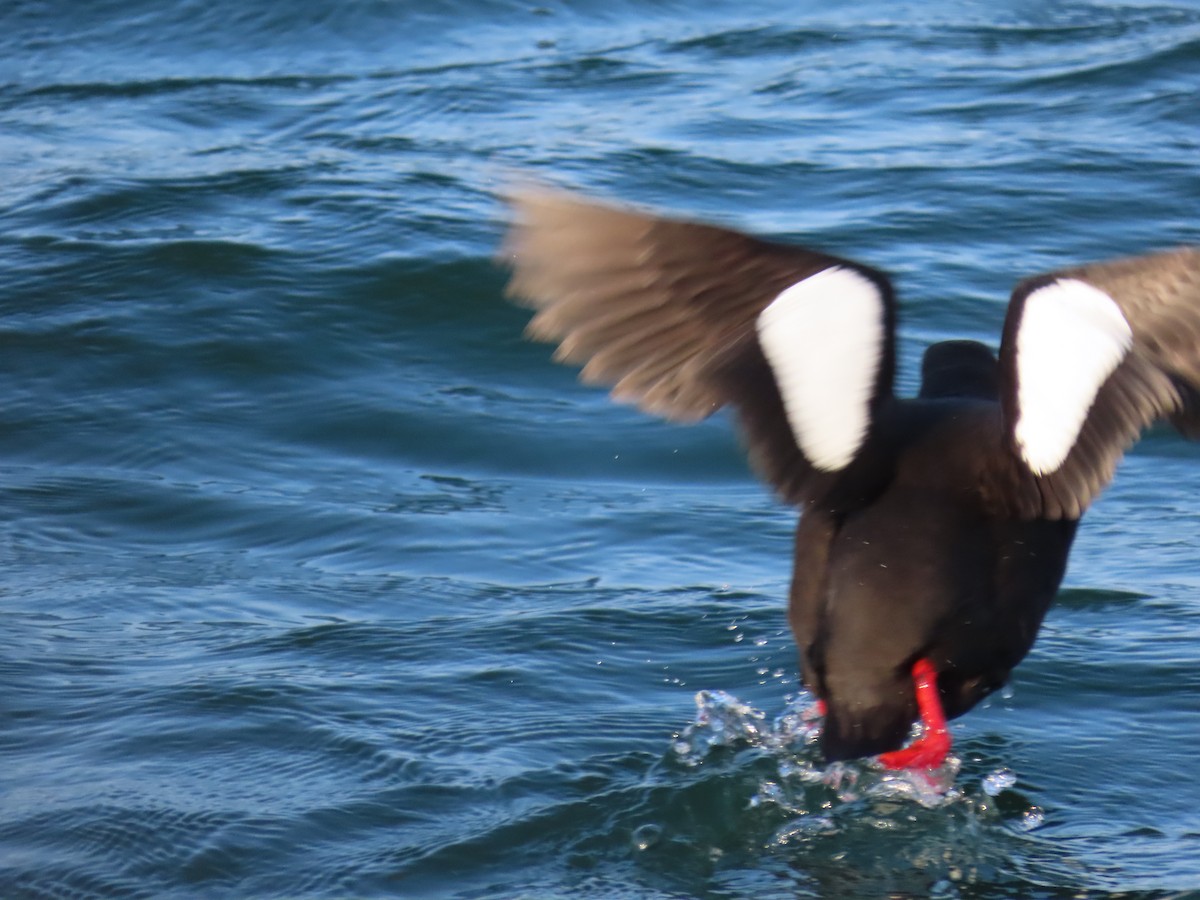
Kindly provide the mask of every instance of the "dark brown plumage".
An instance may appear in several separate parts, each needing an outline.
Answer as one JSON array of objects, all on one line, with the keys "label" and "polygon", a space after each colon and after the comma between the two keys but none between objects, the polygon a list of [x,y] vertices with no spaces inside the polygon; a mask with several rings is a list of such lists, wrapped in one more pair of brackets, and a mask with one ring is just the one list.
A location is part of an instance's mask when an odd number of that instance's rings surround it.
[{"label": "dark brown plumage", "polygon": [[[610,385],[614,397],[672,421],[695,422],[728,405],[735,411],[753,466],[784,500],[800,508],[789,610],[806,683],[826,705],[823,751],[830,760],[890,752],[902,744],[917,714],[911,674],[918,659],[931,662],[947,716],[958,716],[1001,685],[1030,648],[1063,575],[1078,519],[1111,478],[1118,459],[1150,422],[1165,418],[1189,436],[1200,433],[1200,250],[1192,248],[1069,269],[1020,282],[1013,294],[997,360],[985,346],[968,340],[937,343],[926,352],[920,395],[910,400],[894,397],[895,298],[887,276],[866,266],[804,248],[760,240],[734,231],[612,207],[559,191],[531,190],[511,197],[515,220],[502,251],[513,271],[509,297],[536,310],[527,334],[558,345],[557,361],[581,365],[585,382]],[[845,466],[814,463],[801,451],[797,428],[816,429],[803,402],[785,403],[788,383],[763,351],[760,314],[788,289],[828,270],[856,272],[872,290],[882,336],[877,356],[861,361],[871,377],[866,429]],[[1064,355],[1062,381],[1078,380],[1089,403],[1077,433],[1050,434],[1042,443],[1064,448],[1065,457],[1047,472],[1031,464],[1015,433],[1021,417],[1021,378],[1043,378],[1034,388],[1053,394],[1060,380],[1044,359],[1027,364],[1018,336],[1043,328],[1024,316],[1029,302],[1075,323],[1115,354],[1111,372],[1091,360]],[[1096,308],[1109,318],[1094,326],[1083,283],[1104,293]],[[806,336],[800,329],[797,350],[811,352],[838,335]],[[831,295],[805,310],[842,301]],[[837,400],[838,383],[821,386]],[[1061,303],[1048,285],[1070,295]]]}]

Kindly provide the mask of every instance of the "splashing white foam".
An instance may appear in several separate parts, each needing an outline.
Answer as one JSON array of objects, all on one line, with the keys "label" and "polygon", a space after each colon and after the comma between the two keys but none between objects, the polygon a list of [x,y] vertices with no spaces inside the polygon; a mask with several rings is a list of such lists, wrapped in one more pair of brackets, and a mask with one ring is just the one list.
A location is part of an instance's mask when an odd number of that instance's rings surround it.
[{"label": "splashing white foam", "polygon": [[[695,718],[676,738],[672,746],[674,759],[688,767],[700,767],[722,749],[757,748],[763,751],[755,765],[762,764],[763,755],[773,766],[773,773],[762,778],[747,804],[751,808],[788,816],[771,841],[778,846],[838,830],[838,810],[864,800],[870,803],[914,802],[925,809],[960,803],[989,818],[997,814],[992,798],[1015,787],[1017,775],[1006,767],[994,768],[973,785],[957,786],[962,761],[952,753],[938,770],[886,770],[872,760],[825,764],[817,747],[823,722],[813,697],[805,692],[789,697],[786,707],[772,721],[765,713],[725,691],[698,691]],[[1022,813],[1019,821],[1008,823],[1017,830],[1028,831],[1042,824],[1045,814],[1035,805]]]}]

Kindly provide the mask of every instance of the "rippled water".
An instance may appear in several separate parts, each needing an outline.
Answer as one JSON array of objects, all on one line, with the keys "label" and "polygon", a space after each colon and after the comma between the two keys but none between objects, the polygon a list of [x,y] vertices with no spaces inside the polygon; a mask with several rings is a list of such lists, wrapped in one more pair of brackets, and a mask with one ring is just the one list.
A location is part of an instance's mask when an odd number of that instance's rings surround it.
[{"label": "rippled water", "polygon": [[1141,443],[1083,527],[1063,594],[1009,693],[954,725],[958,763],[931,785],[887,776],[865,764],[820,768],[807,731],[784,614],[792,520],[748,474],[725,421],[674,429],[610,404],[519,338],[525,315],[499,301],[504,275],[491,263],[504,218],[495,189],[529,174],[850,254],[896,273],[902,295],[902,388],[912,389],[923,345],[948,335],[995,339],[1015,279],[1068,262],[1199,240],[1200,10],[1190,3],[790,3],[570,2],[92,2],[14,0],[0,9],[0,572],[0,897],[1189,897],[1200,889],[1200,503],[1200,453],[1162,432]]}]

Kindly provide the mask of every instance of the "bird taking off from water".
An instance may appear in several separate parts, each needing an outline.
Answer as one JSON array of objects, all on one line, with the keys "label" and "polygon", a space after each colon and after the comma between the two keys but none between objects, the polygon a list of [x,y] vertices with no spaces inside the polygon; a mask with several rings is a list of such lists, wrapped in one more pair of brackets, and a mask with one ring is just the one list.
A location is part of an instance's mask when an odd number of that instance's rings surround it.
[{"label": "bird taking off from water", "polygon": [[[674,422],[692,422],[731,407],[753,467],[784,501],[800,509],[788,612],[805,682],[825,711],[821,748],[828,761],[878,755],[888,767],[936,767],[950,750],[946,720],[961,715],[1003,684],[1029,650],[1060,584],[1079,518],[1111,479],[1119,459],[1148,424],[1165,419],[1187,436],[1200,437],[1200,249],[1190,248],[1082,266],[1030,278],[1017,284],[1010,300],[998,357],[977,341],[944,341],[925,351],[919,395],[904,399],[894,394],[896,299],[889,277],[877,269],[799,246],[765,241],[732,230],[616,207],[557,190],[529,189],[510,197],[514,219],[502,252],[513,271],[508,296],[536,311],[527,329],[532,338],[557,344],[555,360],[581,366],[585,383],[611,385],[613,397]],[[925,731],[910,747],[903,746],[916,720]]]}]

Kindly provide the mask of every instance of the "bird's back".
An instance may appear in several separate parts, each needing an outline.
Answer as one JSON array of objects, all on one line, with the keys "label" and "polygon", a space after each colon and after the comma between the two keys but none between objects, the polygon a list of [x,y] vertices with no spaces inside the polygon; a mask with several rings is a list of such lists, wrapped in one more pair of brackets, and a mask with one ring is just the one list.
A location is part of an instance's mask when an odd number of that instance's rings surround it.
[{"label": "bird's back", "polygon": [[[791,620],[802,655],[806,680],[827,704],[824,750],[830,759],[859,757],[892,749],[903,741],[917,713],[909,674],[917,658],[929,658],[940,672],[939,685],[947,716],[958,716],[1000,685],[1029,649],[1061,579],[1075,529],[1075,521],[1023,520],[991,508],[979,483],[990,454],[999,452],[1002,430],[998,403],[976,398],[928,397],[896,401],[879,421],[877,431],[863,453],[863,472],[846,471],[859,479],[833,489],[825,504],[817,503],[804,512],[797,536],[796,573],[791,595]],[[806,576],[815,567],[824,573],[820,579]]]}]

